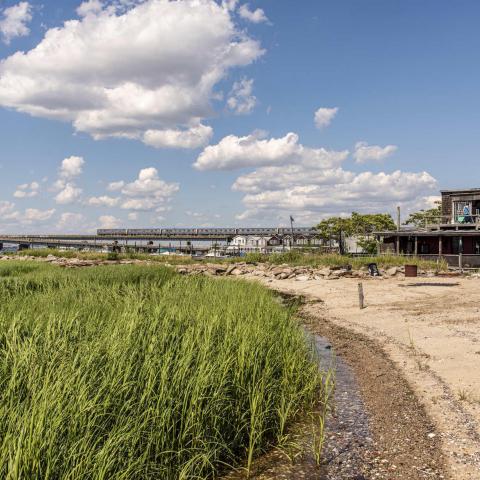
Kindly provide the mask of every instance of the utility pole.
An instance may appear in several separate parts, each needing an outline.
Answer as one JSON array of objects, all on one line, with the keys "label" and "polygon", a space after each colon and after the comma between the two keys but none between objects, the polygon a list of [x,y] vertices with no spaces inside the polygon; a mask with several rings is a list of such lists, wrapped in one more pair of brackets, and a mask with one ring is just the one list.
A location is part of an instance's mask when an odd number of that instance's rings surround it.
[{"label": "utility pole", "polygon": [[293,225],[294,219],[291,214],[290,216],[291,232],[292,237],[291,244],[291,250],[294,244],[294,234]]},{"label": "utility pole", "polygon": [[399,206],[397,206],[397,231],[400,231],[401,227],[401,207]]}]

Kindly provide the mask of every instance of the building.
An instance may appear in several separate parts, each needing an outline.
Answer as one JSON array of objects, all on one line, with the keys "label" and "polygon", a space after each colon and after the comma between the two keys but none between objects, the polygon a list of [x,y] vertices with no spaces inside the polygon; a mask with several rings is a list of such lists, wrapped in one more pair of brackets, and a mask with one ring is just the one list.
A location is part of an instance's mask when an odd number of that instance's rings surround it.
[{"label": "building", "polygon": [[443,258],[451,265],[458,265],[475,268],[480,267],[480,188],[476,189],[458,190],[445,190],[441,191],[442,200],[441,205],[441,214],[438,218],[426,219],[424,227],[418,228],[403,228],[395,232],[375,232],[379,239],[384,241],[379,247],[380,253],[394,253],[408,255],[417,255],[429,259]]}]

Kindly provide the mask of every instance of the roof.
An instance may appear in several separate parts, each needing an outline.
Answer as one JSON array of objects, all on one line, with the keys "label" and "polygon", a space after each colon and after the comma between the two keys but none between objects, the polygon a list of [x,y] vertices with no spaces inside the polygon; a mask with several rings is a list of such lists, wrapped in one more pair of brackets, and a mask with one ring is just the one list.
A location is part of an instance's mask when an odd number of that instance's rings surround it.
[{"label": "roof", "polygon": [[461,237],[473,236],[480,237],[480,230],[433,230],[429,231],[423,230],[412,230],[408,231],[403,230],[399,231],[374,232],[374,235],[377,235],[381,237],[416,237],[456,237],[463,236]]},{"label": "roof", "polygon": [[472,188],[468,189],[461,189],[445,190],[441,190],[440,193],[443,194],[463,194],[476,193],[480,192],[480,188]]}]

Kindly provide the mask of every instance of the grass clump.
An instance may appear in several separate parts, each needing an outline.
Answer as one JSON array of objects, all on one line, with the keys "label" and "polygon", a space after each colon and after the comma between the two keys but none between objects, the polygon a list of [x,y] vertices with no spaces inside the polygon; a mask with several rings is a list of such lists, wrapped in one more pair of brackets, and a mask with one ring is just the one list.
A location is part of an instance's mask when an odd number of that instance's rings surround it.
[{"label": "grass clump", "polygon": [[314,403],[322,386],[313,347],[292,318],[292,312],[276,302],[272,293],[253,283],[197,277],[182,277],[161,266],[110,266],[73,271],[35,262],[5,262],[0,269],[0,477],[9,480],[32,479],[189,479],[215,476],[228,466],[246,462],[248,469],[254,457],[284,435],[285,430],[300,411]]}]

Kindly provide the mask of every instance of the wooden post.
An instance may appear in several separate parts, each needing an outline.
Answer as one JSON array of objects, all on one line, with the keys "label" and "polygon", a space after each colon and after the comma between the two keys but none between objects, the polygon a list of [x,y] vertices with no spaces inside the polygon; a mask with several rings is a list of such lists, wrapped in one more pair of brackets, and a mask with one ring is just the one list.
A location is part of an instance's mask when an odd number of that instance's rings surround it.
[{"label": "wooden post", "polygon": [[399,255],[400,255],[400,237],[401,236],[397,235],[396,240],[396,254]]},{"label": "wooden post", "polygon": [[360,309],[364,309],[364,296],[363,285],[360,281],[360,283],[358,283],[358,287],[359,303],[359,307]]},{"label": "wooden post", "polygon": [[438,252],[439,257],[441,257],[443,253],[443,241],[442,236],[439,236],[439,254]]},{"label": "wooden post", "polygon": [[400,231],[401,227],[401,211],[400,206],[397,206],[397,231]]},{"label": "wooden post", "polygon": [[459,254],[459,259],[458,257],[459,263],[459,267],[460,271],[463,271],[463,255],[461,251]]},{"label": "wooden post", "polygon": [[415,256],[419,255],[418,254],[418,238],[419,237],[415,236],[414,249]]}]

